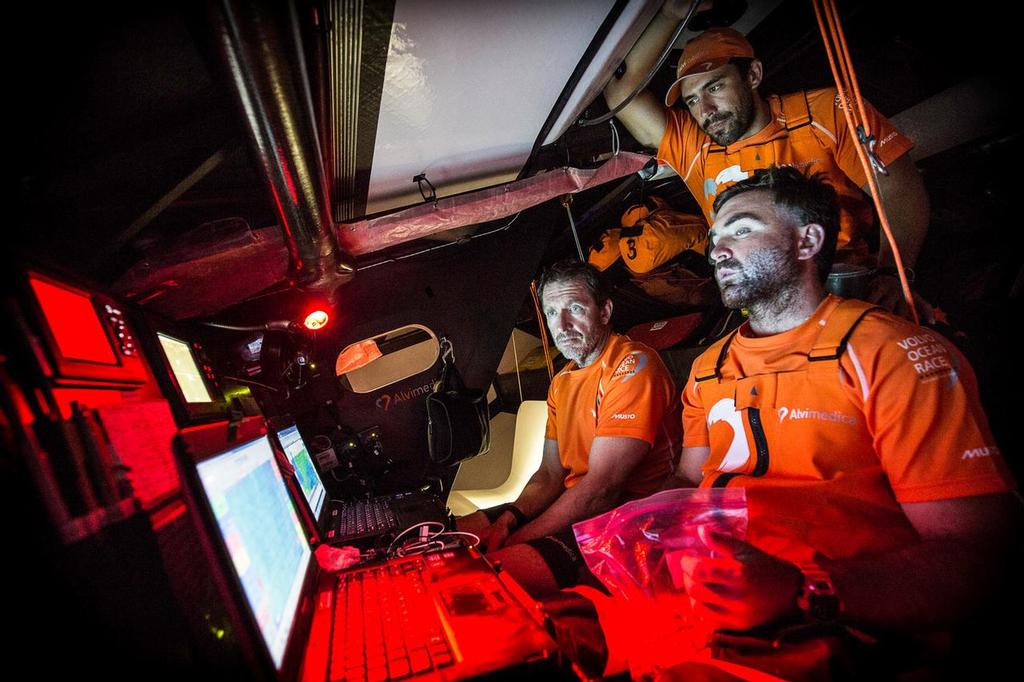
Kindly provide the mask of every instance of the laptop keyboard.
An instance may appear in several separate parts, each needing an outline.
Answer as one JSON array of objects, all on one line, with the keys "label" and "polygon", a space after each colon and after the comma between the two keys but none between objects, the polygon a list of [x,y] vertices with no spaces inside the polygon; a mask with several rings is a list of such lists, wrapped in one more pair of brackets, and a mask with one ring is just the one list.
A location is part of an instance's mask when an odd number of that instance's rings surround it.
[{"label": "laptop keyboard", "polygon": [[342,538],[352,538],[381,535],[395,530],[399,527],[396,517],[391,507],[389,499],[384,497],[367,500],[360,500],[332,510],[332,522],[328,536],[328,540],[334,540],[336,536]]},{"label": "laptop keyboard", "polygon": [[439,615],[426,589],[423,576],[425,566],[422,558],[416,557],[408,560],[353,573],[339,575],[336,592],[329,677],[332,682],[336,680],[377,682],[400,679],[453,664],[454,657]]}]

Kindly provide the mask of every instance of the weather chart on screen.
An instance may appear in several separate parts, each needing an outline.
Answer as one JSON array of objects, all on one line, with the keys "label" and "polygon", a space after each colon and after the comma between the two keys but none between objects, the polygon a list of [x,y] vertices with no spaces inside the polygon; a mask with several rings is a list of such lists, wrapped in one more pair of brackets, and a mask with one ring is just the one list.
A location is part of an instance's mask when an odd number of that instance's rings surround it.
[{"label": "weather chart on screen", "polygon": [[201,462],[197,467],[200,480],[252,612],[276,664],[280,666],[293,624],[303,582],[311,557],[310,550],[278,469],[273,462],[273,450],[265,436]]},{"label": "weather chart on screen", "polygon": [[210,403],[212,399],[192,353],[187,343],[158,332],[159,341],[182,394],[188,403]]},{"label": "weather chart on screen", "polygon": [[277,436],[282,448],[285,452],[289,461],[295,469],[300,488],[305,496],[314,516],[318,518],[326,496],[326,491],[309,455],[307,448],[297,428],[292,426],[278,432]]}]

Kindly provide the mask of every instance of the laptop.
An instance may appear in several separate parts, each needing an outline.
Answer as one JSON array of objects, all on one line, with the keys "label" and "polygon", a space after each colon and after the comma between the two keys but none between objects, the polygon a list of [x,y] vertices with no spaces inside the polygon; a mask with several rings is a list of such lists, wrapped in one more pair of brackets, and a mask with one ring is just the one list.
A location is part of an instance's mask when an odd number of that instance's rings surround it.
[{"label": "laptop", "polygon": [[186,502],[199,527],[208,561],[235,626],[232,633],[248,658],[252,677],[280,680],[327,680],[402,679],[461,680],[492,673],[515,678],[537,674],[545,678],[562,674],[555,664],[556,645],[543,628],[539,610],[511,578],[495,572],[480,554],[468,546],[447,547],[435,553],[392,558],[383,562],[336,573],[319,570],[277,464],[267,435],[229,444],[225,427],[222,434],[179,434],[176,450]]},{"label": "laptop", "polygon": [[318,534],[318,541],[333,545],[348,544],[365,547],[382,536],[390,536],[423,521],[447,522],[447,511],[438,497],[421,493],[404,493],[348,502],[328,499],[326,489],[314,465],[306,445],[297,427],[293,425],[276,430],[275,434],[279,444],[296,473],[295,479],[301,500],[302,514]]}]

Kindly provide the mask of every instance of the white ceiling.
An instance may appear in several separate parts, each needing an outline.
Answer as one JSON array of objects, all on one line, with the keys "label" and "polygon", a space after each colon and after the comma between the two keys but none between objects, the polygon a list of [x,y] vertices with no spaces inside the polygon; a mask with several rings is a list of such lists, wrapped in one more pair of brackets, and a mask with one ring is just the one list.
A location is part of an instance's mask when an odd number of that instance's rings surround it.
[{"label": "white ceiling", "polygon": [[[412,178],[424,172],[441,197],[513,180],[518,175],[561,92],[613,5],[613,0],[397,0],[383,88],[366,212],[372,214],[423,201]],[[554,139],[576,117],[572,112],[583,107],[600,89],[621,56],[625,33],[636,32],[637,15],[652,13],[650,1],[629,4],[595,59],[549,138]]]}]

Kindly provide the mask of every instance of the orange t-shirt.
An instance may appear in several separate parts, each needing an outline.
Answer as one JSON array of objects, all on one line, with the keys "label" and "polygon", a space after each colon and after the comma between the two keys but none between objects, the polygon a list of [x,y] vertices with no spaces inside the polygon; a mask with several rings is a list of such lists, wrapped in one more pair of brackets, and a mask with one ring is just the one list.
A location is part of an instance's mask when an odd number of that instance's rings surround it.
[{"label": "orange t-shirt", "polygon": [[678,456],[681,437],[679,416],[680,408],[672,378],[655,350],[617,334],[611,334],[606,346],[597,360],[584,369],[572,362],[553,378],[548,394],[548,412],[546,438],[557,440],[561,464],[569,472],[563,482],[567,489],[575,485],[588,471],[590,449],[595,436],[625,436],[645,441],[652,446],[643,460],[630,475],[623,488],[622,499],[633,499],[651,494],[660,488]]},{"label": "orange t-shirt", "polygon": [[[864,260],[868,251],[862,238],[873,225],[874,217],[871,201],[861,188],[868,182],[856,152],[857,140],[850,136],[837,92],[833,87],[768,98],[771,120],[761,131],[728,147],[716,145],[686,110],[674,107],[667,110],[666,130],[658,150],[658,156],[676,170],[700,205],[710,225],[714,222],[713,202],[721,190],[751,175],[752,171],[778,165],[790,165],[809,172],[822,172],[827,176],[839,195],[841,222],[838,249],[848,250],[844,260]],[[911,149],[913,143],[901,134],[869,104],[865,102],[866,115],[877,142],[875,153],[884,164],[889,164]]]},{"label": "orange t-shirt", "polygon": [[683,393],[684,446],[710,446],[712,452],[703,467],[702,486],[735,486],[747,488],[751,541],[769,551],[799,563],[816,550],[832,558],[888,551],[915,542],[917,537],[898,505],[1009,491],[1015,487],[992,436],[979,401],[973,371],[961,354],[939,335],[884,312],[872,311],[856,326],[840,359],[810,363],[807,358],[820,330],[841,299],[829,295],[807,322],[792,330],[768,337],[750,337],[744,324],[730,344],[718,378],[697,382],[692,371]]}]

